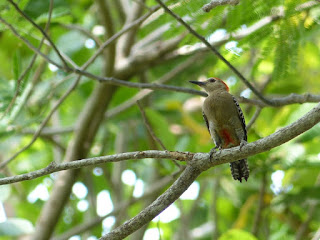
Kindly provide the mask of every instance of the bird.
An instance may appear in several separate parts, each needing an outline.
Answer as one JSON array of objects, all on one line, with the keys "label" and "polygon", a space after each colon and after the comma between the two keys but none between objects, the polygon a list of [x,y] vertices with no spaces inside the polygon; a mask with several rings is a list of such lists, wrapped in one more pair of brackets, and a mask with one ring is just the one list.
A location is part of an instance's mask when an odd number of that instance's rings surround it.
[{"label": "bird", "polygon": [[[210,78],[205,81],[188,81],[191,83],[198,85],[206,91],[208,95],[205,100],[202,107],[202,114],[211,137],[215,144],[215,147],[210,150],[210,158],[212,158],[212,154],[218,149],[220,150],[237,146],[240,146],[240,150],[247,142],[247,133],[244,115],[235,97],[229,93],[229,87],[224,81],[218,78]],[[231,173],[234,180],[239,180],[241,183],[243,178],[247,181],[249,177],[249,167],[246,159],[242,159],[230,163]]]}]

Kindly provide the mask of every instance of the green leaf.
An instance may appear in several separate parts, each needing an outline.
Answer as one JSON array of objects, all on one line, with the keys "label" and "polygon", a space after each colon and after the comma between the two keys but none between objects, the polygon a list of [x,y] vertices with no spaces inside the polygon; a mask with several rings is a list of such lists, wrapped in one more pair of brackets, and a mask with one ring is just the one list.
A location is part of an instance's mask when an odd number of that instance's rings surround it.
[{"label": "green leaf", "polygon": [[288,193],[284,195],[279,196],[274,202],[276,204],[284,204],[289,205],[294,204],[301,205],[305,203],[306,201],[306,199],[311,200],[319,201],[320,197],[320,188],[318,187],[306,187],[304,188],[303,188],[299,191],[295,193]]},{"label": "green leaf", "polygon": [[21,59],[20,52],[18,51],[16,51],[14,55],[13,62],[13,67],[14,77],[16,81],[18,80],[21,72]]},{"label": "green leaf", "polygon": [[239,229],[232,229],[222,234],[218,240],[259,240],[256,237],[249,232]]},{"label": "green leaf", "polygon": [[170,127],[166,119],[159,113],[154,110],[148,108],[146,109],[145,110],[146,114],[149,121],[152,126],[152,128],[156,135],[163,143],[168,150],[172,149],[175,145],[176,140],[174,135],[169,131]]}]

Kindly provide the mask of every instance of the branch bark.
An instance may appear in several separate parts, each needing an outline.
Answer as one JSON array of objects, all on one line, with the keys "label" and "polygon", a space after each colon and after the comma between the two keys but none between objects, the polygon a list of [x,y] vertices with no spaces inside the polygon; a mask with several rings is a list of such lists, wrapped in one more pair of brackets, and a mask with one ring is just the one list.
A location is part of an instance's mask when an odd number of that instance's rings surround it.
[{"label": "branch bark", "polygon": [[273,105],[273,102],[269,99],[265,98],[243,75],[225,58],[221,55],[217,49],[206,40],[203,36],[199,34],[189,25],[179,16],[173,12],[160,0],[156,0],[161,6],[165,11],[173,17],[180,23],[193,35],[206,45],[213,53],[231,69],[243,82],[255,95],[265,103],[269,105]]},{"label": "branch bark", "polygon": [[237,147],[222,150],[214,154],[213,157],[214,161],[210,161],[208,153],[199,153],[179,152],[163,151],[151,150],[134,152],[130,152],[98,157],[84,159],[70,162],[66,162],[59,164],[51,164],[46,168],[25,174],[3,178],[0,179],[0,185],[34,179],[51,173],[69,169],[73,169],[110,162],[116,162],[126,160],[149,158],[172,159],[179,161],[186,161],[190,164],[195,164],[196,167],[201,169],[204,171],[211,167],[245,158],[259,153],[264,152],[281,145],[286,142],[294,138],[313,127],[315,125],[320,122],[320,103],[319,103],[305,115],[296,121],[289,125],[266,137],[251,143],[249,143],[240,149]]},{"label": "branch bark", "polygon": [[239,4],[240,0],[212,0],[210,3],[206,4],[202,7],[202,10],[205,12],[209,12],[214,8],[218,6],[225,5],[235,5]]},{"label": "branch bark", "polygon": [[160,196],[150,205],[133,218],[129,220],[119,227],[100,238],[101,240],[106,239],[110,240],[119,239],[123,239],[138,229],[158,215],[178,198],[191,184],[201,172],[206,170],[210,167],[230,161],[230,159],[237,160],[249,157],[248,152],[254,152],[254,154],[269,150],[274,147],[278,146],[311,128],[320,121],[320,103],[317,106],[297,121],[286,127],[267,137],[246,145],[240,151],[239,147],[225,150],[213,155],[213,161],[209,161],[209,154],[194,154],[192,160],[188,162],[187,168],[182,174],[168,190]]}]

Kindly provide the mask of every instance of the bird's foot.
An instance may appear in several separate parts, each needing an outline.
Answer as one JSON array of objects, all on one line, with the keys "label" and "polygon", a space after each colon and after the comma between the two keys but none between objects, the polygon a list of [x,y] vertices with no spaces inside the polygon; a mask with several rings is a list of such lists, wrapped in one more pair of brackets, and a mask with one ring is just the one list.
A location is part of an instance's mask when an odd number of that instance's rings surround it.
[{"label": "bird's foot", "polygon": [[247,141],[245,140],[241,140],[240,145],[240,152],[241,150],[247,143]]},{"label": "bird's foot", "polygon": [[213,148],[212,148],[209,153],[210,157],[210,161],[214,160],[212,158],[214,153],[215,154],[216,153],[216,149],[217,149],[221,150],[222,148],[217,146]]}]

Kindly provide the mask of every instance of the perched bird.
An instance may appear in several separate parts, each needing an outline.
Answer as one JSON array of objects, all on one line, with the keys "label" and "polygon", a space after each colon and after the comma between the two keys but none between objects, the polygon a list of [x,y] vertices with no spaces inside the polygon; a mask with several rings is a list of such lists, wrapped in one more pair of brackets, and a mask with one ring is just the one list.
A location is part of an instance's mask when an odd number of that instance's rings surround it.
[{"label": "perched bird", "polygon": [[[196,81],[189,81],[203,88],[208,93],[208,97],[205,99],[202,110],[203,116],[212,139],[215,143],[216,147],[210,150],[210,158],[217,148],[222,149],[238,146],[243,147],[247,142],[247,134],[245,121],[242,110],[234,97],[229,92],[229,88],[225,82],[217,78],[210,78],[204,82]],[[242,177],[247,181],[249,174],[249,167],[246,159],[243,159],[230,163],[231,171],[233,178],[242,182]]]}]

